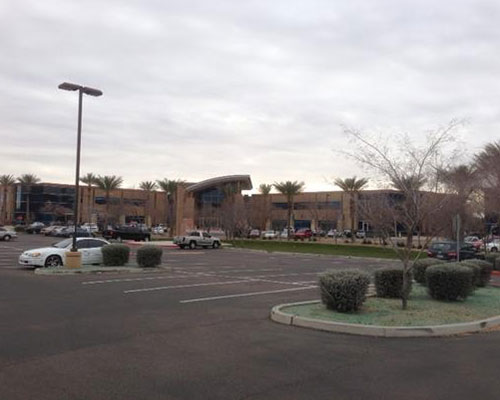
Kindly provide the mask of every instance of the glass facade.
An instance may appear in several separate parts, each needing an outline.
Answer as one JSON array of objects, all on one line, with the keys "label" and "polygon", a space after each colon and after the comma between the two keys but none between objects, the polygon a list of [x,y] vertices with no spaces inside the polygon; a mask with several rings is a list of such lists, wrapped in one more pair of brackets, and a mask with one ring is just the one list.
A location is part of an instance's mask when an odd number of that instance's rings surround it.
[{"label": "glass facade", "polygon": [[15,209],[15,219],[18,221],[25,221],[28,203],[32,221],[38,221],[48,223],[55,221],[64,221],[71,220],[73,213],[74,201],[75,193],[74,188],[61,186],[40,184],[31,186],[21,185],[16,186]]},{"label": "glass facade", "polygon": [[201,192],[197,194],[197,202],[200,207],[206,206],[210,206],[219,207],[222,203],[224,199],[224,195],[223,191],[219,188],[212,188]]}]

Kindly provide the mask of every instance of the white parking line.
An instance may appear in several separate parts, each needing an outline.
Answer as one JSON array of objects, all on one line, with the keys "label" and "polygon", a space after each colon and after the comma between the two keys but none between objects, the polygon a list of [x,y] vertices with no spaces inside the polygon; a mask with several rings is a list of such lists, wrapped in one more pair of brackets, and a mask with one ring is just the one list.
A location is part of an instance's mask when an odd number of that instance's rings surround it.
[{"label": "white parking line", "polygon": [[163,290],[173,289],[186,288],[206,286],[222,285],[231,284],[248,283],[248,280],[240,280],[236,281],[214,282],[184,285],[166,286],[149,288],[135,289],[123,291],[123,293],[127,294],[132,293],[145,292]]},{"label": "white parking line", "polygon": [[180,303],[184,303],[183,304],[196,302],[211,301],[223,299],[243,297],[255,296],[271,294],[287,292],[314,289],[319,286],[306,286],[308,287],[293,288],[277,290],[245,293],[240,294],[228,295],[209,297],[189,299],[185,300],[181,300]]},{"label": "white parking line", "polygon": [[191,276],[175,276],[169,275],[167,276],[163,275],[161,276],[143,277],[137,278],[133,278],[111,279],[107,280],[89,281],[85,281],[80,283],[83,285],[89,285],[104,284],[111,283],[126,282],[139,281],[150,280],[173,279],[182,279],[191,278]]},{"label": "white parking line", "polygon": [[275,268],[271,269],[236,269],[228,270],[224,269],[221,271],[225,273],[232,272],[259,272],[278,271],[282,271],[282,269],[280,268]]}]

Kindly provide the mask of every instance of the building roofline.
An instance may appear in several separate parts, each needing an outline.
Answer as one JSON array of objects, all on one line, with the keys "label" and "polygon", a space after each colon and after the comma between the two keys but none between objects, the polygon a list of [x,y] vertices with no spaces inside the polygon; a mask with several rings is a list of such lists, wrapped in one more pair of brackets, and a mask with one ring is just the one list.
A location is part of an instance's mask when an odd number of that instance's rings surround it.
[{"label": "building roofline", "polygon": [[186,188],[186,191],[190,192],[194,192],[206,189],[223,184],[235,182],[239,182],[242,186],[242,190],[251,190],[253,186],[251,180],[250,175],[229,175],[225,176],[217,177],[205,180],[191,185]]}]

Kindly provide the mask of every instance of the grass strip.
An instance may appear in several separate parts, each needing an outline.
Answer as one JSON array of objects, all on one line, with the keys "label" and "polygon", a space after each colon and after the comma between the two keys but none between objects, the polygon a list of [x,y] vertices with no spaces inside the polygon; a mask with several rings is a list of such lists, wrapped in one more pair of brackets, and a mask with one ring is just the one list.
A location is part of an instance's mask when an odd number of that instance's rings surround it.
[{"label": "grass strip", "polygon": [[[398,258],[393,249],[375,246],[351,244],[335,244],[311,242],[281,241],[251,240],[235,240],[230,242],[235,247],[250,249],[261,250],[272,252],[290,252],[316,254],[345,256],[396,259]],[[426,253],[423,251],[419,258],[426,258]],[[414,254],[415,256],[419,253],[415,250]]]},{"label": "grass strip", "polygon": [[359,311],[355,313],[341,313],[328,310],[322,303],[287,307],[282,311],[299,316],[323,320],[357,324],[387,326],[414,326],[437,325],[474,321],[500,315],[500,289],[491,287],[477,289],[474,293],[464,301],[454,302],[447,302],[434,300],[428,295],[425,287],[417,284],[412,290],[407,310],[401,310],[401,299],[387,299],[372,297],[368,298]]}]

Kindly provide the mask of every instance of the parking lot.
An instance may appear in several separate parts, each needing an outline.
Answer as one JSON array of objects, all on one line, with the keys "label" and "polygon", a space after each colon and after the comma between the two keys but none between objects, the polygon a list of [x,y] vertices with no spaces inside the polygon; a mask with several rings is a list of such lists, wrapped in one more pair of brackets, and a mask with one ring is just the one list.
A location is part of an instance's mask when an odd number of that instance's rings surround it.
[{"label": "parking lot", "polygon": [[318,298],[317,275],[327,269],[353,267],[371,270],[387,264],[387,260],[268,253],[238,250],[190,250],[165,249],[162,269],[143,273],[114,273],[62,276],[38,276],[30,269],[17,266],[17,258],[21,251],[50,244],[54,239],[36,235],[21,235],[17,241],[0,243],[0,398],[5,399],[239,399],[345,399],[364,398],[405,399],[497,398],[499,386],[496,378],[499,333],[442,339],[380,339],[331,334],[275,324],[268,319],[270,307],[277,304]]}]

